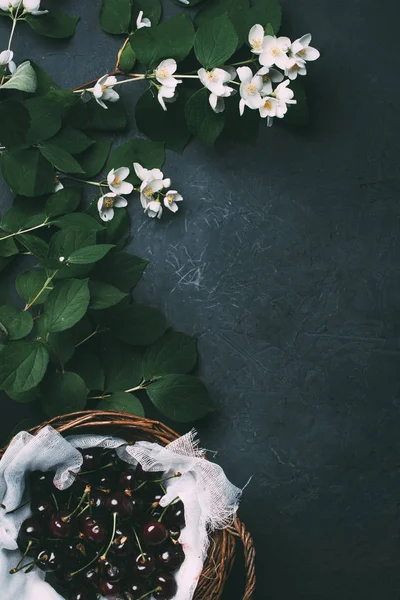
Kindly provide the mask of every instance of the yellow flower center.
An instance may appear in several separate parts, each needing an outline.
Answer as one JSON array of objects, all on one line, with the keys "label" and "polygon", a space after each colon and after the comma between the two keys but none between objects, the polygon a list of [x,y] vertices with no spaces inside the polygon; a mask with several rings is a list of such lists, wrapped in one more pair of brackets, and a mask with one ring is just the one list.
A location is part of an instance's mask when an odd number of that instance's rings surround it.
[{"label": "yellow flower center", "polygon": [[279,56],[281,52],[280,48],[276,46],[273,46],[271,50],[271,54],[274,56]]},{"label": "yellow flower center", "polygon": [[267,100],[264,104],[264,108],[268,110],[272,109],[272,104],[271,100]]},{"label": "yellow flower center", "polygon": [[120,178],[117,176],[115,176],[113,181],[113,185],[116,187],[119,187],[122,182]]},{"label": "yellow flower center", "polygon": [[300,67],[299,65],[295,64],[294,66],[293,64],[292,70],[295,71],[299,71]]},{"label": "yellow flower center", "polygon": [[164,79],[168,77],[169,77],[169,73],[166,67],[165,66],[160,69],[158,69],[157,73],[158,77]]},{"label": "yellow flower center", "polygon": [[264,74],[262,77],[263,82],[266,83],[270,82],[271,80],[268,74]]},{"label": "yellow flower center", "polygon": [[253,39],[252,45],[254,50],[255,49],[257,50],[261,49],[263,40],[259,38],[255,39]]},{"label": "yellow flower center", "polygon": [[297,54],[301,56],[306,56],[306,48],[304,48],[297,53]]},{"label": "yellow flower center", "polygon": [[217,73],[216,75],[215,71],[211,71],[207,73],[207,76],[210,81],[216,81],[218,78]]},{"label": "yellow flower center", "polygon": [[143,191],[143,193],[147,199],[151,199],[153,195],[153,191],[151,187],[149,186],[147,186]]},{"label": "yellow flower center", "polygon": [[166,197],[167,202],[171,205],[174,201],[174,196],[172,194],[168,194]]},{"label": "yellow flower center", "polygon": [[253,83],[251,83],[246,86],[246,88],[247,90],[250,95],[254,95],[257,91],[257,86]]},{"label": "yellow flower center", "polygon": [[108,209],[112,208],[113,207],[115,203],[115,199],[110,197],[108,197],[103,199],[103,208]]},{"label": "yellow flower center", "polygon": [[103,93],[107,90],[109,86],[107,85],[102,85],[101,88],[102,93]]}]

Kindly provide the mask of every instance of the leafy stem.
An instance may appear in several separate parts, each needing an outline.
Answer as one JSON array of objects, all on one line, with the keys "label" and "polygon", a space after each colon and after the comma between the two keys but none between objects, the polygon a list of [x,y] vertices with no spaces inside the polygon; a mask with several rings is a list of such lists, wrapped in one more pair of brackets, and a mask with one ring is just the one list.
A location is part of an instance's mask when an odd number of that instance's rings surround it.
[{"label": "leafy stem", "polygon": [[25,311],[29,310],[32,306],[38,299],[46,290],[48,286],[51,282],[58,272],[58,270],[55,270],[52,275],[47,278],[43,286],[42,287],[33,299],[27,304],[23,310]]},{"label": "leafy stem", "polygon": [[38,229],[46,226],[50,226],[52,224],[47,218],[44,222],[38,225],[24,230],[20,230],[16,232],[7,235],[0,238],[0,242],[18,235],[21,235]]}]

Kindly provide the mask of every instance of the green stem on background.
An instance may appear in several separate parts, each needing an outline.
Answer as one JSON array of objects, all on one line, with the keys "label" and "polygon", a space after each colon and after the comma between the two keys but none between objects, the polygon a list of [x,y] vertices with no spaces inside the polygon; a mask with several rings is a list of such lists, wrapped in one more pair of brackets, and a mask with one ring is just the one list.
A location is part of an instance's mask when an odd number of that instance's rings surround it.
[{"label": "green stem on background", "polygon": [[175,503],[175,501],[179,500],[180,499],[179,496],[177,496],[169,503],[164,507],[162,512],[158,520],[158,522],[162,522],[162,520],[165,514],[170,506]]},{"label": "green stem on background", "polygon": [[85,338],[78,343],[75,347],[77,348],[79,346],[83,344],[98,333],[102,332],[100,331],[105,331],[105,329],[103,330],[96,328],[94,332],[93,332]]},{"label": "green stem on background", "polygon": [[32,306],[46,289],[49,284],[59,271],[57,269],[51,276],[47,278],[43,286],[39,292],[36,295],[32,301],[28,304],[27,304],[23,310],[25,311],[29,310]]},{"label": "green stem on background", "polygon": [[31,228],[29,228],[25,230],[21,230],[7,235],[0,238],[0,242],[18,235],[21,235],[37,229],[41,228],[45,226],[50,226],[51,222],[46,220],[46,221],[41,224]]},{"label": "green stem on background", "polygon": [[99,561],[105,561],[114,539],[116,531],[118,514],[115,511],[113,514],[113,529],[111,538],[109,543],[104,553],[100,556]]}]

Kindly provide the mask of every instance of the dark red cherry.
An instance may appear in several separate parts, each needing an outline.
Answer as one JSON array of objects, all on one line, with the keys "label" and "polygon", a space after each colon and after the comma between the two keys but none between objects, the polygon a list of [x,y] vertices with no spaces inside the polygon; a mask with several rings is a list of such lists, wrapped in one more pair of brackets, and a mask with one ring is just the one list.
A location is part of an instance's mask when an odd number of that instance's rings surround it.
[{"label": "dark red cherry", "polygon": [[47,471],[45,472],[36,470],[30,473],[28,477],[28,482],[29,490],[32,496],[36,496],[39,495],[43,498],[54,486],[53,481],[55,473],[52,471]]},{"label": "dark red cherry", "polygon": [[144,552],[138,555],[134,562],[134,570],[137,575],[142,578],[147,578],[151,576],[154,572],[156,567],[156,563],[155,558],[152,554]]},{"label": "dark red cherry", "polygon": [[110,468],[108,469],[104,469],[92,474],[93,485],[104,490],[111,490],[115,488],[117,484],[118,477],[117,473]]},{"label": "dark red cherry", "polygon": [[36,551],[39,543],[43,535],[43,521],[35,516],[27,519],[23,522],[19,531],[17,539],[17,543],[20,550],[24,553],[29,545],[30,548],[26,554],[28,556],[36,555]]},{"label": "dark red cherry", "polygon": [[105,505],[105,501],[107,497],[102,491],[93,490],[90,495],[90,503],[93,516],[103,516],[107,513]]},{"label": "dark red cherry", "polygon": [[161,600],[170,600],[176,595],[177,589],[177,585],[176,581],[174,577],[171,573],[165,572],[159,572],[155,575],[154,582],[155,587],[160,587],[161,589],[157,591],[153,592],[154,598]]},{"label": "dark red cherry", "polygon": [[36,499],[32,500],[31,505],[32,514],[42,517],[49,518],[53,514],[55,510],[55,506],[54,502],[52,498],[47,498],[43,499]]},{"label": "dark red cherry", "polygon": [[121,470],[127,466],[127,463],[126,463],[120,459],[115,449],[112,450],[103,450],[103,456],[102,458],[104,466],[109,464],[115,469]]},{"label": "dark red cherry", "polygon": [[171,505],[166,512],[163,521],[169,528],[175,528],[177,527],[181,529],[185,526],[185,515],[184,506],[182,501],[178,501]]},{"label": "dark red cherry", "polygon": [[91,557],[91,553],[87,543],[86,544],[84,540],[74,539],[69,541],[64,545],[64,543],[62,547],[66,561],[68,562],[68,566],[70,570],[76,570],[88,563]]},{"label": "dark red cherry", "polygon": [[132,555],[134,551],[134,545],[131,539],[131,534],[121,528],[117,527],[115,535],[114,540],[110,548],[110,552],[114,555],[119,558],[124,558]]},{"label": "dark red cherry", "polygon": [[68,595],[68,600],[95,600],[97,599],[97,595],[95,591],[89,588],[86,588],[82,586],[78,587]]},{"label": "dark red cherry", "polygon": [[94,567],[89,567],[86,571],[81,572],[81,578],[86,585],[93,586],[97,587],[100,577],[98,568]]},{"label": "dark red cherry", "polygon": [[126,489],[132,490],[136,487],[137,483],[136,473],[133,467],[126,470],[121,473],[119,477],[118,484],[119,489],[125,490]]},{"label": "dark red cherry", "polygon": [[142,481],[153,481],[157,480],[162,479],[164,475],[164,471],[144,471],[141,465],[139,463],[136,468],[136,478]]},{"label": "dark red cherry", "polygon": [[124,577],[126,572],[126,568],[122,565],[118,564],[112,560],[105,559],[107,560],[101,562],[99,567],[101,578],[108,581],[114,582],[118,582]]},{"label": "dark red cherry", "polygon": [[145,544],[150,546],[159,545],[166,541],[168,537],[168,532],[165,526],[162,522],[156,521],[151,521],[142,526],[142,539]]},{"label": "dark red cherry", "polygon": [[108,529],[102,522],[90,517],[82,523],[81,528],[82,532],[86,539],[91,542],[98,543],[103,543],[107,539],[109,534]]},{"label": "dark red cherry", "polygon": [[152,483],[152,482],[147,484],[147,485],[143,487],[143,495],[147,503],[154,504],[158,504],[165,494],[163,488],[157,483]]},{"label": "dark red cherry", "polygon": [[98,592],[103,596],[109,599],[114,596],[114,597],[118,597],[117,594],[120,594],[121,590],[119,582],[114,582],[108,581],[104,579],[100,579],[98,586]]},{"label": "dark red cherry", "polygon": [[142,582],[130,581],[129,583],[125,584],[124,588],[125,596],[126,600],[138,600],[142,598],[150,590],[147,584]]},{"label": "dark red cherry", "polygon": [[118,516],[123,519],[127,519],[132,517],[135,509],[135,505],[130,496],[125,495],[122,491],[118,491],[113,493],[108,496],[105,501],[105,505],[108,510],[113,513],[117,513]]},{"label": "dark red cherry", "polygon": [[164,569],[169,571],[173,571],[177,569],[181,566],[185,559],[185,555],[182,548],[181,544],[171,544],[161,550],[157,556],[157,561],[160,566]]},{"label": "dark red cherry", "polygon": [[82,453],[83,462],[81,467],[81,471],[89,471],[98,469],[102,464],[102,454],[105,450],[103,448],[93,447],[94,448],[78,449]]},{"label": "dark red cherry", "polygon": [[71,536],[74,530],[74,521],[69,517],[69,513],[66,511],[58,511],[50,518],[48,526],[51,536],[63,539]]},{"label": "dark red cherry", "polygon": [[45,549],[38,553],[37,560],[37,566],[42,570],[46,572],[54,572],[58,570],[61,566],[62,562],[62,557],[60,551],[56,549],[52,549],[48,548],[50,549]]}]

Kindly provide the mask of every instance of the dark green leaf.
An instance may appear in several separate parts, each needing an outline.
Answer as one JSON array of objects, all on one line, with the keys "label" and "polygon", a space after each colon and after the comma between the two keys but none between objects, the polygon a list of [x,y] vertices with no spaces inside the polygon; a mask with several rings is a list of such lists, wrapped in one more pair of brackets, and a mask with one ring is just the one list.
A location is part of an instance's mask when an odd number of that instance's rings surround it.
[{"label": "dark green leaf", "polygon": [[15,401],[19,403],[29,403],[35,401],[37,398],[39,393],[39,389],[36,387],[28,391],[20,393],[14,393],[7,390],[6,392],[9,397]]},{"label": "dark green leaf", "polygon": [[107,336],[102,336],[97,340],[96,338],[96,350],[99,354],[106,377],[104,389],[108,392],[123,391],[137,387],[142,381],[142,361],[141,354],[128,345]]},{"label": "dark green leaf", "polygon": [[62,112],[59,106],[54,102],[46,98],[40,97],[36,97],[25,101],[25,106],[30,114],[31,124],[26,137],[27,143],[30,145],[43,141],[52,137],[60,130],[62,123]]},{"label": "dark green leaf", "polygon": [[127,180],[136,185],[140,181],[135,174],[132,163],[137,162],[146,168],[161,168],[165,161],[165,149],[163,143],[152,142],[141,139],[134,139],[126,142],[115,149],[111,154],[107,164],[107,169],[118,168],[122,166],[129,166],[131,172]]},{"label": "dark green leaf", "polygon": [[51,138],[51,143],[62,148],[72,154],[78,154],[88,149],[95,141],[91,139],[82,132],[76,129],[65,127],[58,132],[55,136]]},{"label": "dark green leaf", "polygon": [[107,110],[102,107],[93,100],[85,104],[82,103],[71,111],[71,117],[72,125],[81,129],[105,132],[109,131],[114,133],[117,131],[125,131],[127,126],[126,113],[122,101],[114,103],[107,103]]},{"label": "dark green leaf", "polygon": [[73,213],[67,214],[52,221],[53,224],[61,229],[78,226],[78,227],[82,227],[93,233],[104,229],[103,225],[99,221],[87,214],[78,212],[79,213]]},{"label": "dark green leaf", "polygon": [[31,197],[51,193],[54,189],[54,183],[55,177],[53,167],[41,154],[37,148],[30,148],[22,150],[9,151],[2,154],[0,158],[1,170],[5,181],[13,191],[14,193]]},{"label": "dark green leaf", "polygon": [[26,135],[30,126],[30,117],[28,111],[22,103],[14,99],[0,102],[0,139],[2,144],[7,148],[11,148],[21,146],[25,143]]},{"label": "dark green leaf", "polygon": [[143,11],[143,17],[150,19],[152,26],[153,27],[158,24],[161,18],[162,12],[161,0],[134,0],[133,7],[133,21],[135,25],[140,11]]},{"label": "dark green leaf", "polygon": [[77,187],[68,187],[58,191],[49,197],[46,203],[46,209],[45,207],[46,214],[49,218],[59,216],[76,210],[80,204],[81,198],[81,188]]},{"label": "dark green leaf", "polygon": [[131,37],[131,44],[133,51],[140,62],[144,64],[149,68],[154,68],[162,60],[168,58],[173,58],[181,62],[190,52],[193,46],[195,33],[193,25],[190,19],[186,13],[177,15],[155,27],[146,28],[142,28],[136,31]]},{"label": "dark green leaf", "polygon": [[[75,251],[88,246],[92,246],[95,242],[95,233],[86,227],[77,225],[68,227],[59,231],[51,238],[49,246],[48,257],[50,260],[55,261],[54,267],[58,268],[60,262],[68,262],[70,257]],[[59,261],[61,257],[63,260]]]},{"label": "dark green leaf", "polygon": [[60,147],[47,142],[40,144],[39,148],[43,156],[54,166],[61,171],[68,173],[75,173],[82,174],[85,172],[75,158],[69,153]]},{"label": "dark green leaf", "polygon": [[149,380],[161,375],[172,373],[178,374],[190,372],[195,366],[197,359],[197,343],[196,339],[183,333],[173,331],[169,331],[153,345],[146,350],[143,360],[143,370],[144,378]]},{"label": "dark green leaf", "polygon": [[[119,208],[115,213],[113,219],[107,222],[105,229],[102,235],[102,241],[105,243],[110,243],[115,244],[116,249],[120,250],[125,246],[130,234],[130,222],[128,213],[125,208]],[[94,207],[97,213],[97,201]]]},{"label": "dark green leaf", "polygon": [[4,390],[8,390],[14,393],[19,393],[27,391],[35,387],[40,383],[44,376],[47,368],[49,356],[47,351],[42,344],[35,342],[18,341],[9,343],[1,352],[0,369],[0,389]]},{"label": "dark green leaf", "polygon": [[[249,30],[255,23],[259,23],[266,28],[269,23],[274,32],[273,35],[278,33],[281,26],[282,18],[282,11],[280,3],[280,0],[256,0],[249,14],[248,24]],[[266,31],[266,34],[271,34]]]},{"label": "dark green leaf", "polygon": [[23,92],[32,93],[36,91],[37,83],[36,75],[34,70],[29,61],[25,61],[19,65],[14,73],[11,78],[2,84],[2,90],[6,89],[18,90]]},{"label": "dark green leaf", "polygon": [[215,19],[226,13],[234,26],[239,39],[239,47],[247,40],[249,30],[251,26],[258,22],[257,20],[253,21],[249,25],[248,20],[250,12],[250,7],[249,0],[214,0],[199,10],[195,17],[195,22],[198,27],[209,26],[211,27]]},{"label": "dark green leaf", "polygon": [[40,259],[45,259],[47,255],[48,251],[48,244],[43,240],[39,237],[31,234],[25,234],[17,236],[18,242],[22,244],[32,255]]},{"label": "dark green leaf", "polygon": [[44,327],[47,332],[52,333],[62,331],[71,327],[77,323],[85,314],[88,308],[90,300],[90,295],[88,285],[88,280],[83,280],[69,279],[56,284],[44,304],[44,315],[42,318],[44,321]]},{"label": "dark green leaf", "polygon": [[[43,287],[47,279],[47,277],[44,271],[27,271],[17,276],[16,283],[16,288],[19,295],[27,304],[31,303]],[[34,304],[40,304],[44,302],[50,292],[53,288],[53,284],[51,281],[46,289],[35,302]]]},{"label": "dark green leaf", "polygon": [[118,62],[118,67],[122,72],[127,73],[131,72],[136,62],[136,56],[133,50],[129,40],[128,39],[119,55]]},{"label": "dark green leaf", "polygon": [[74,35],[79,18],[73,17],[67,14],[52,8],[49,13],[40,16],[36,16],[29,14],[25,15],[25,19],[36,33],[47,37],[56,38],[67,38]]},{"label": "dark green leaf", "polygon": [[139,416],[144,418],[145,414],[144,409],[139,399],[132,394],[121,392],[117,392],[110,395],[110,397],[102,399],[97,405],[96,409],[99,410],[112,411],[125,412]]},{"label": "dark green leaf", "polygon": [[25,229],[37,226],[44,222],[46,218],[44,211],[44,200],[40,198],[33,198],[27,201],[25,197],[20,196],[15,198],[12,206],[5,214],[1,222],[1,227],[8,232],[16,232]]},{"label": "dark green leaf", "polygon": [[224,113],[215,113],[209,105],[209,93],[207,89],[203,88],[191,96],[187,104],[185,113],[188,127],[192,134],[208,145],[213,145],[216,140],[221,133],[224,127],[225,121]]},{"label": "dark green leaf", "polygon": [[84,381],[88,390],[103,390],[105,382],[105,375],[99,359],[97,356],[88,350],[83,348],[78,348],[73,358],[68,365],[68,370],[77,373]]},{"label": "dark green leaf", "polygon": [[131,0],[102,0],[102,4],[100,12],[100,25],[105,32],[113,34],[121,34],[130,32],[131,14]]},{"label": "dark green leaf", "polygon": [[13,238],[4,239],[2,240],[3,237],[6,237],[7,234],[3,231],[0,230],[0,257],[4,258],[9,257],[15,255],[19,253],[18,248]]},{"label": "dark green leaf", "polygon": [[75,373],[65,371],[61,373],[53,373],[48,376],[43,383],[42,389],[41,406],[43,411],[49,418],[65,414],[82,410],[85,408],[87,400],[87,392],[85,383],[81,377]]},{"label": "dark green leaf", "polygon": [[189,422],[194,421],[203,417],[214,410],[207,391],[203,383],[198,379],[190,375],[177,374],[177,375],[166,375],[148,386],[147,391],[148,396],[159,411],[166,417],[178,422]]},{"label": "dark green leaf", "polygon": [[114,286],[103,282],[95,281],[91,280],[89,283],[89,287],[91,298],[91,300],[89,308],[93,310],[99,310],[108,308],[117,304],[123,299],[127,297],[127,293],[122,292]]},{"label": "dark green leaf", "polygon": [[196,34],[194,45],[195,54],[200,63],[207,69],[211,69],[222,65],[230,58],[237,48],[238,42],[238,37],[232,23],[227,15],[223,15],[216,17],[210,22],[204,25],[200,26]]},{"label": "dark green leaf", "polygon": [[5,334],[7,340],[18,340],[28,335],[31,331],[33,327],[33,319],[30,313],[19,309],[14,305],[10,305],[0,306],[0,333]]},{"label": "dark green leaf", "polygon": [[148,136],[154,141],[165,141],[167,147],[181,154],[190,138],[190,132],[188,128],[184,117],[186,104],[191,93],[186,90],[180,90],[175,102],[168,104],[168,109],[167,114],[162,108],[153,92],[149,89],[140,97],[136,105],[135,114],[138,129]]},{"label": "dark green leaf", "polygon": [[95,268],[93,272],[93,278],[100,281],[113,285],[124,292],[129,292],[139,281],[148,262],[134,255],[122,252],[114,252],[106,256]]},{"label": "dark green leaf", "polygon": [[78,161],[84,172],[85,176],[89,178],[97,175],[103,169],[109,154],[112,142],[104,140],[100,140],[96,142],[84,152],[77,155]]},{"label": "dark green leaf", "polygon": [[106,324],[112,329],[113,335],[125,342],[137,346],[145,346],[153,344],[156,340],[162,336],[168,327],[166,319],[162,313],[156,309],[151,307],[136,304],[129,306],[112,308],[107,311]]},{"label": "dark green leaf", "polygon": [[[75,350],[75,339],[71,328],[69,329],[58,333],[48,334],[47,333],[44,339],[46,339],[46,347],[50,352],[50,361],[58,367],[61,365],[62,367],[73,357]],[[41,329],[41,324],[39,320],[39,330]],[[40,331],[38,332],[40,336]]]},{"label": "dark green leaf", "polygon": [[68,261],[72,264],[88,264],[98,262],[115,246],[110,244],[96,244],[98,245],[87,246],[76,251],[69,255]]}]

